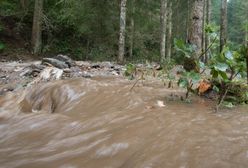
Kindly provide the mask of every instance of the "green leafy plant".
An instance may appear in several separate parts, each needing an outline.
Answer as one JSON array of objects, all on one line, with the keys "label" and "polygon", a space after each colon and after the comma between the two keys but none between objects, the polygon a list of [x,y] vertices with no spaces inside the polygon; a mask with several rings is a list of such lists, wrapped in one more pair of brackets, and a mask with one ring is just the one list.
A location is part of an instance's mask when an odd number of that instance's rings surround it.
[{"label": "green leafy plant", "polygon": [[[203,52],[196,56],[195,55],[195,46],[187,44],[182,40],[175,39],[174,42],[175,50],[180,53],[184,56],[184,69],[190,72],[184,72],[178,82],[179,86],[187,89],[186,98],[187,100],[190,92],[194,92],[197,91],[193,89],[194,84],[200,81],[201,77],[200,77],[206,70],[210,70],[211,85],[212,85],[211,89],[215,91],[219,95],[219,99],[216,107],[217,111],[221,104],[228,108],[232,107],[236,104],[244,102],[248,102],[247,94],[248,92],[247,85],[244,80],[246,75],[247,65],[246,67],[247,47],[242,46],[240,50],[232,50],[226,46],[220,54],[218,54],[211,58],[208,64],[201,62],[202,57],[210,51],[219,52],[215,51],[218,47],[218,36],[216,32],[217,28],[212,25],[206,25],[205,30],[209,37],[211,41],[208,47]],[[238,88],[243,88],[243,93],[240,89],[240,92]],[[241,81],[244,84],[236,83]]]},{"label": "green leafy plant", "polygon": [[244,55],[237,51],[232,51],[227,47],[225,47],[221,54],[217,55],[216,57],[212,58],[211,63],[209,67],[211,70],[211,74],[213,81],[219,85],[217,86],[216,86],[220,92],[219,100],[216,109],[218,112],[219,105],[223,105],[227,107],[233,107],[234,103],[233,99],[229,99],[227,102],[225,99],[230,89],[235,81],[236,80],[244,78],[246,74],[245,72],[246,70],[246,65],[244,59]]},{"label": "green leafy plant", "polygon": [[126,65],[125,68],[126,69],[124,73],[124,75],[130,79],[131,80],[135,79],[134,78],[134,76],[136,72],[136,66],[133,64],[130,63]]},{"label": "green leafy plant", "polygon": [[[216,45],[219,37],[216,32],[217,31],[217,27],[214,25],[209,24],[205,26],[205,31],[209,38],[209,39],[211,42],[207,47],[205,50],[200,53],[196,54],[196,49],[197,47],[193,44],[189,44],[180,39],[174,39],[174,47],[176,51],[182,54],[183,54],[184,58],[183,57],[184,63],[184,68],[189,71],[192,70],[199,71],[202,65],[201,66],[202,62],[199,60],[203,60],[203,58],[201,58],[205,55],[210,55],[211,52],[208,52],[212,49],[210,48],[215,48]],[[207,61],[206,58],[204,61],[208,62]]]},{"label": "green leafy plant", "polygon": [[240,52],[241,56],[242,54],[243,56],[244,61],[246,61],[246,71],[247,85],[248,83],[248,42],[247,40],[247,45],[242,45],[239,52]]},{"label": "green leafy plant", "polygon": [[5,47],[4,43],[0,42],[0,51],[2,51]]},{"label": "green leafy plant", "polygon": [[186,99],[190,98],[189,97],[189,93],[191,92],[194,92],[195,94],[195,90],[193,88],[194,84],[200,83],[198,82],[202,79],[201,78],[200,74],[193,71],[190,72],[184,72],[178,81],[178,86],[182,88],[186,88],[187,90],[186,95]]},{"label": "green leafy plant", "polygon": [[[133,64],[130,63],[126,65],[126,69],[124,73],[125,76],[129,78],[129,80],[134,80],[137,74],[138,70],[137,66]],[[133,89],[139,81],[144,80],[145,80],[145,77],[144,77],[146,69],[140,69],[139,71],[141,72],[140,76],[138,78],[137,77],[135,82],[134,84],[130,90],[131,92]]]},{"label": "green leafy plant", "polygon": [[190,58],[192,57],[194,52],[196,51],[196,47],[195,45],[185,44],[185,42],[183,40],[179,39],[174,39],[174,46],[175,50],[182,53],[185,57]]}]

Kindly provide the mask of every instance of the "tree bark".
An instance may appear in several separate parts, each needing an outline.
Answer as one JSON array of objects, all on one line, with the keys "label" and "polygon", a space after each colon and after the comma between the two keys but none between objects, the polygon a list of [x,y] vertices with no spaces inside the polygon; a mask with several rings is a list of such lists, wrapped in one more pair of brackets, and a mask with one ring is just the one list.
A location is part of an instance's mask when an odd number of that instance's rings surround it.
[{"label": "tree bark", "polygon": [[41,53],[42,39],[42,23],[43,7],[43,0],[35,0],[34,14],[33,19],[32,35],[32,39],[31,43],[32,45],[34,55],[35,54],[39,54]]},{"label": "tree bark", "polygon": [[135,10],[135,1],[137,0],[132,0],[132,8],[131,6],[132,10],[131,16],[130,20],[131,19],[130,27],[131,25],[130,32],[131,30],[130,35],[130,44],[129,55],[131,59],[133,57],[133,53],[134,39],[134,34],[135,24],[134,20]]},{"label": "tree bark", "polygon": [[194,52],[190,58],[185,58],[184,63],[183,65],[185,70],[190,71],[195,70],[193,71],[199,72],[199,68],[197,63],[199,60],[200,55],[202,51],[202,46],[203,28],[203,22],[204,16],[203,18],[204,6],[204,1],[206,0],[194,0],[193,3],[191,11],[191,15],[190,24],[189,34],[187,42],[193,46],[194,48]]},{"label": "tree bark", "polygon": [[186,28],[186,40],[184,41],[188,42],[189,36],[190,24],[191,18],[190,20],[191,16],[191,9],[192,11],[190,1],[192,0],[187,0],[187,13]]},{"label": "tree bark", "polygon": [[247,68],[246,66],[247,70],[247,85],[248,83],[248,40],[247,43],[247,51],[246,60]]},{"label": "tree bark", "polygon": [[226,46],[227,36],[227,0],[221,0],[221,14],[220,29],[220,52],[222,52],[224,48],[225,44]]},{"label": "tree bark", "polygon": [[[247,50],[246,61],[246,62],[247,68],[246,66],[247,70],[247,85],[248,83],[248,25],[246,25],[245,39],[246,41],[245,40]],[[248,24],[248,13],[247,11],[246,16],[247,16],[246,19],[246,24]],[[248,6],[248,2],[247,5],[245,6]]]},{"label": "tree bark", "polygon": [[[245,28],[245,43],[247,46],[248,48],[248,11],[246,11],[246,18],[245,16],[246,20],[245,18],[245,25],[246,23]],[[248,2],[245,4],[247,10],[248,7]]]},{"label": "tree bark", "polygon": [[203,31],[202,36],[202,52],[200,53],[205,53],[205,54],[203,54],[202,58],[201,56],[201,61],[204,62],[205,61],[205,57],[206,57],[205,49],[206,35],[205,31],[206,21],[206,8],[207,4],[206,6],[206,0],[204,0],[203,3],[203,14],[202,29],[202,33]]},{"label": "tree bark", "polygon": [[165,57],[166,41],[166,29],[167,13],[166,11],[167,7],[167,0],[161,0],[160,15],[160,23],[161,27],[160,42],[160,61],[161,63],[165,61],[166,57]]},{"label": "tree bark", "polygon": [[[244,44],[246,47],[246,66],[247,80],[247,85],[248,83],[248,11],[246,11],[246,15],[244,16],[246,16],[245,21],[245,25],[246,23],[245,28],[245,33],[244,36],[245,34],[245,39]],[[248,3],[246,3],[245,5],[246,9],[248,7]]]},{"label": "tree bark", "polygon": [[168,28],[167,43],[167,58],[170,62],[171,56],[171,49],[172,43],[171,45],[172,41],[172,2],[171,0],[169,4],[168,17]]},{"label": "tree bark", "polygon": [[120,24],[119,41],[119,50],[118,59],[118,63],[122,64],[124,63],[125,49],[125,39],[126,23],[126,6],[127,0],[121,0],[120,13]]},{"label": "tree bark", "polygon": [[[206,0],[206,24],[208,25],[210,24],[211,16],[211,0]],[[208,34],[206,32],[205,41],[205,48],[206,50],[209,46],[210,42],[210,38]],[[207,51],[205,55],[205,59],[204,62],[207,63],[209,58],[210,58],[210,51]]]},{"label": "tree bark", "polygon": [[21,6],[23,10],[26,10],[27,8],[27,0],[20,0]]},{"label": "tree bark", "polygon": [[188,42],[193,45],[195,46],[195,52],[193,56],[194,59],[198,59],[198,57],[202,50],[202,44],[203,24],[203,14],[204,0],[194,0],[192,8],[191,20],[191,24],[189,33],[189,37]]}]

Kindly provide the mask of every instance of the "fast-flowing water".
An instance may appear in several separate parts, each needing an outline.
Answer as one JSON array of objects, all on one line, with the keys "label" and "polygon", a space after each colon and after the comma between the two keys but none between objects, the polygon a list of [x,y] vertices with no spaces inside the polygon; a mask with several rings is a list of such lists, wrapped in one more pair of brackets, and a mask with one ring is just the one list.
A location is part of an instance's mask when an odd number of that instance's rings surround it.
[{"label": "fast-flowing water", "polygon": [[[142,86],[137,86],[130,92],[133,83],[120,79],[77,79],[71,80],[42,84],[22,92],[12,93],[0,98],[0,168],[7,168],[201,168],[248,168],[248,111],[246,106],[214,113],[212,109],[213,104],[205,100],[200,99],[188,104],[177,101],[170,101],[164,97],[176,91],[170,90],[157,83],[146,83]],[[161,105],[162,100],[165,106]]]}]

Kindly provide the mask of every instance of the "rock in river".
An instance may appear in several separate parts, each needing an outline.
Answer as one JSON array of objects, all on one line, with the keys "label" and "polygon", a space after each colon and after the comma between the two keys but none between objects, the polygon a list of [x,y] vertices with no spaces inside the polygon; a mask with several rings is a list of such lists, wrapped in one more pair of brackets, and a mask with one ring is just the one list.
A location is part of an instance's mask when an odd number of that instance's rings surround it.
[{"label": "rock in river", "polygon": [[53,66],[58,68],[61,69],[69,68],[68,64],[67,64],[64,62],[57,59],[51,58],[43,58],[42,62],[43,64],[46,63],[53,65]]}]

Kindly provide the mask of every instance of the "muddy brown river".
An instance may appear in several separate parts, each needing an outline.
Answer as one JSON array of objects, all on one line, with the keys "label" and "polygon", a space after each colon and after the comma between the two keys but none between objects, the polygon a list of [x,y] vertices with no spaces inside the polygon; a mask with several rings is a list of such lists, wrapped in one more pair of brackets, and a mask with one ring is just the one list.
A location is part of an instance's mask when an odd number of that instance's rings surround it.
[{"label": "muddy brown river", "polygon": [[212,111],[213,103],[199,98],[188,104],[178,101],[170,101],[166,96],[180,91],[166,88],[155,82],[149,82],[139,85],[130,92],[133,82],[122,79],[74,79],[76,80],[59,81],[43,84],[15,93],[9,93],[5,96],[0,98],[0,168],[7,168],[248,168],[248,109],[246,105],[230,110],[223,110],[218,113]]}]

